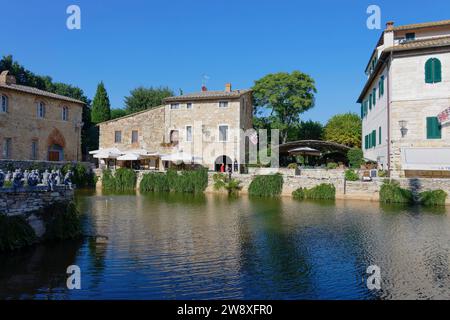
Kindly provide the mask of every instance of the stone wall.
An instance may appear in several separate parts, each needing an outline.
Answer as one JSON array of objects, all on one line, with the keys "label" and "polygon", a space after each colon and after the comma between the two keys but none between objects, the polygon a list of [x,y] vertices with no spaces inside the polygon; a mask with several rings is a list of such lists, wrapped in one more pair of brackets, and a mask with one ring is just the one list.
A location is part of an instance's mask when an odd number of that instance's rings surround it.
[{"label": "stone wall", "polygon": [[[310,170],[307,174],[298,176],[293,175],[289,172],[283,175],[284,180],[282,196],[292,196],[292,192],[300,188],[312,188],[323,183],[335,185],[336,191],[336,199],[358,200],[371,201],[379,201],[379,193],[381,186],[386,178],[374,178],[372,182],[354,181],[344,181],[344,170],[321,170],[328,173],[321,176],[317,175],[319,170]],[[392,179],[398,181],[402,188],[411,189],[416,196],[421,192],[442,189],[449,195],[446,203],[450,206],[450,179],[406,178]],[[233,173],[232,177],[241,181],[241,194],[247,194],[249,186],[253,179],[257,174],[241,174]],[[214,193],[219,192],[214,189],[213,176],[216,172],[209,172],[208,177],[208,186],[205,192],[210,193]],[[137,180],[137,189],[144,174],[148,173],[148,171],[138,171]],[[101,188],[101,170],[96,169],[95,172],[99,178],[97,182],[97,187]],[[225,191],[219,191],[221,193]]]},{"label": "stone wall", "polygon": [[33,189],[23,188],[16,190],[12,188],[0,188],[0,213],[10,216],[15,216],[19,215],[24,216],[36,233],[37,237],[41,237],[45,232],[45,223],[35,214],[40,210],[53,204],[59,202],[68,202],[73,200],[74,192],[75,191],[65,186],[57,186],[54,191],[50,192],[46,190],[46,187],[37,187]]},{"label": "stone wall", "polygon": [[[56,162],[48,161],[44,161],[22,160],[12,160],[0,159],[0,170],[6,173],[9,169],[11,172],[13,167],[15,169],[28,170],[31,168],[35,168],[41,170],[47,170],[45,169],[51,170],[55,168],[61,169],[63,167],[67,164],[72,164],[75,162],[65,161]],[[95,164],[88,162],[76,162],[86,167],[87,169],[91,169],[95,168]]]}]

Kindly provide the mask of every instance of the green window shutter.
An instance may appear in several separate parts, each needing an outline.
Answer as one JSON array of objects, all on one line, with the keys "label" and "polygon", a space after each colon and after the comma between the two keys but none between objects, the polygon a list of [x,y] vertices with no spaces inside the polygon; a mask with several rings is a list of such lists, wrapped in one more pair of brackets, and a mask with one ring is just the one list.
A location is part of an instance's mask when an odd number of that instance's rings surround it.
[{"label": "green window shutter", "polygon": [[380,146],[382,142],[382,134],[381,127],[379,127],[379,142]]},{"label": "green window shutter", "polygon": [[430,59],[426,62],[425,67],[425,82],[428,83],[433,83],[433,73],[432,69],[433,61],[434,60]]},{"label": "green window shutter", "polygon": [[361,109],[360,113],[361,115],[361,119],[365,118],[364,117],[364,102],[362,102],[361,105]]},{"label": "green window shutter", "polygon": [[373,106],[377,105],[376,104],[376,88],[374,88],[373,91],[373,96],[372,94],[373,100]]},{"label": "green window shutter", "polygon": [[442,66],[440,60],[435,58],[434,60],[433,58],[433,79],[434,83],[437,83],[442,81]]},{"label": "green window shutter", "polygon": [[376,132],[374,129],[372,132],[372,146],[373,148],[376,147]]},{"label": "green window shutter", "polygon": [[368,135],[366,135],[365,138],[365,149],[368,149],[369,148]]},{"label": "green window shutter", "polygon": [[373,109],[372,108],[372,94],[370,94],[369,97],[369,110]]},{"label": "green window shutter", "polygon": [[437,117],[427,117],[427,139],[441,139],[442,135],[441,130],[441,126],[439,122]]},{"label": "green window shutter", "polygon": [[380,89],[380,93],[382,97],[384,94],[384,76],[381,76],[380,85],[381,83]]}]

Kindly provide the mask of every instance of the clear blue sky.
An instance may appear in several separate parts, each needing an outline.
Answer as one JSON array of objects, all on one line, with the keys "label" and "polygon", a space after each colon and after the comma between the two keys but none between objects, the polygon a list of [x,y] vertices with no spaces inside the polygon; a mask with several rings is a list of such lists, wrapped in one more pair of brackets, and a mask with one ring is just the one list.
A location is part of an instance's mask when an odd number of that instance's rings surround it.
[{"label": "clear blue sky", "polygon": [[[380,5],[382,12],[382,27],[389,20],[395,20],[395,25],[450,19],[450,1],[397,0],[385,1],[346,0],[338,1],[233,0],[99,1],[88,0],[78,1],[0,0],[1,19],[0,24],[0,55],[12,54],[15,59],[37,74],[50,75],[56,81],[70,83],[81,87],[91,99],[99,81],[104,80],[113,107],[123,107],[123,98],[136,86],[169,86],[177,92],[180,87],[184,92],[199,91],[204,73],[210,77],[207,85],[210,90],[223,89],[225,82],[231,82],[234,88],[247,88],[252,86],[254,81],[268,73],[297,70],[310,74],[316,81],[318,91],[315,108],[304,114],[302,118],[325,122],[334,114],[349,111],[359,112],[359,107],[355,102],[364,83],[364,68],[381,31],[366,29],[367,7],[372,4]],[[71,31],[66,28],[66,7],[71,4],[80,5],[81,11],[82,29]]]}]

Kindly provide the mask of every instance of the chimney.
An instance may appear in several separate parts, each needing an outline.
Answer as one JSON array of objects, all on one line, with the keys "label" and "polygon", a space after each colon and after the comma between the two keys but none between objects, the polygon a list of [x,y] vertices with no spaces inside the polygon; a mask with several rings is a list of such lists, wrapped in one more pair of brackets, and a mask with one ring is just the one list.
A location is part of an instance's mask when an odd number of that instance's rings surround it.
[{"label": "chimney", "polygon": [[13,75],[9,75],[9,71],[8,70],[4,70],[0,75],[0,83],[3,84],[16,84],[16,79]]},{"label": "chimney", "polygon": [[225,86],[225,92],[229,92],[228,93],[232,91],[232,85],[231,83],[227,83]]},{"label": "chimney", "polygon": [[394,25],[394,21],[388,21],[386,24],[386,30],[389,31],[393,30]]},{"label": "chimney", "polygon": [[204,85],[202,85],[201,90],[203,92],[204,92],[208,91],[206,86]]}]

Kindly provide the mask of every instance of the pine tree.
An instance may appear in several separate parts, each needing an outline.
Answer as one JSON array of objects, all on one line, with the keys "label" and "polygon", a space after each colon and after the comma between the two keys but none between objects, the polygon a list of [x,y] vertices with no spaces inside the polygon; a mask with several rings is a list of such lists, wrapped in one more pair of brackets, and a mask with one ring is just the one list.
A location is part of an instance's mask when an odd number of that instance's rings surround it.
[{"label": "pine tree", "polygon": [[96,124],[101,122],[106,121],[111,119],[111,115],[110,104],[109,98],[103,82],[100,82],[97,88],[96,94],[93,100],[92,106],[91,117],[91,121]]}]

